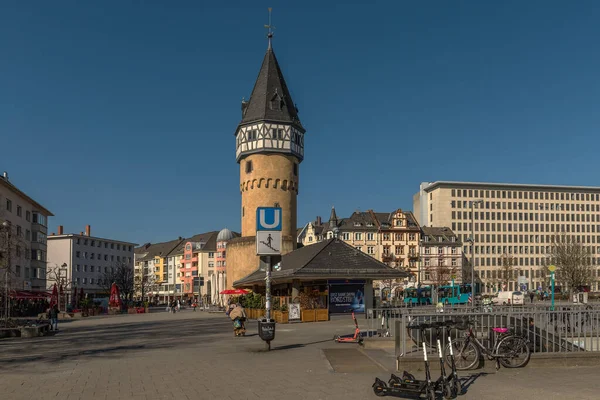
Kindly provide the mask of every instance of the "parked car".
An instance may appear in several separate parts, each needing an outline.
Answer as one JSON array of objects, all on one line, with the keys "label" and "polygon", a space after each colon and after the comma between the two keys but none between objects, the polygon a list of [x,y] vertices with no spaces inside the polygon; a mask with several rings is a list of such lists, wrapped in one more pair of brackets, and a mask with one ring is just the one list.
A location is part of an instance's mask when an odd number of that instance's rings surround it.
[{"label": "parked car", "polygon": [[519,291],[500,291],[492,300],[494,305],[524,305],[524,297],[525,297],[523,293]]}]

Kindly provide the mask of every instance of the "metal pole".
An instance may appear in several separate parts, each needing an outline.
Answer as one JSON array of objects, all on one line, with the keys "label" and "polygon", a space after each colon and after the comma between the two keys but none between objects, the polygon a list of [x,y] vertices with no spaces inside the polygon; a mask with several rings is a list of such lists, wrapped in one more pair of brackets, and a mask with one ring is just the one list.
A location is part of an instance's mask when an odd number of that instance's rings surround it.
[{"label": "metal pole", "polygon": [[271,256],[265,256],[266,265],[266,274],[265,287],[266,307],[265,305],[266,311],[265,315],[268,323],[271,319],[271,267],[272,269],[271,262]]},{"label": "metal pole", "polygon": [[555,273],[553,272],[551,272],[551,311],[555,310],[554,309],[555,299]]},{"label": "metal pole", "polygon": [[5,300],[6,314],[5,325],[8,329],[8,320],[10,317],[10,310],[9,289],[9,284],[8,282],[9,272],[11,268],[11,238],[12,240],[11,233],[11,228],[10,224],[7,228],[7,267],[5,273]]},{"label": "metal pole", "polygon": [[471,306],[474,307],[475,305],[475,288],[474,281],[475,283],[474,276],[475,271],[474,260],[474,201],[471,201],[471,298]]}]

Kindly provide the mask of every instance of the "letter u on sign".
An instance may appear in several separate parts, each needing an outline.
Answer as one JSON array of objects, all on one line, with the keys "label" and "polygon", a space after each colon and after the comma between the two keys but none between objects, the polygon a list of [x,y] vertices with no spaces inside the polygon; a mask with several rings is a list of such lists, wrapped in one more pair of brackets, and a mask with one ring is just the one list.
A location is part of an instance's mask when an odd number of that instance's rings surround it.
[{"label": "letter u on sign", "polygon": [[258,207],[257,210],[257,231],[282,231],[281,219],[282,212],[281,208],[271,207]]}]

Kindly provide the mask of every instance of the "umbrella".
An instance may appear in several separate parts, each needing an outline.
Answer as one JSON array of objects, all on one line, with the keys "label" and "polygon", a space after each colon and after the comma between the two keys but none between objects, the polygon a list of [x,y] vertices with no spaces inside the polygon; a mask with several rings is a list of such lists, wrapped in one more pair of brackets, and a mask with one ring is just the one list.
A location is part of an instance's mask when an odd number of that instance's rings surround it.
[{"label": "umbrella", "polygon": [[248,290],[242,289],[228,289],[220,292],[220,294],[231,295],[244,295],[250,293]]},{"label": "umbrella", "polygon": [[122,302],[120,296],[120,292],[118,286],[114,282],[111,287],[111,290],[109,302],[109,306],[112,308],[121,308],[122,304]]},{"label": "umbrella", "polygon": [[58,304],[58,289],[56,283],[55,283],[53,287],[50,304],[50,307],[53,307],[54,305]]}]

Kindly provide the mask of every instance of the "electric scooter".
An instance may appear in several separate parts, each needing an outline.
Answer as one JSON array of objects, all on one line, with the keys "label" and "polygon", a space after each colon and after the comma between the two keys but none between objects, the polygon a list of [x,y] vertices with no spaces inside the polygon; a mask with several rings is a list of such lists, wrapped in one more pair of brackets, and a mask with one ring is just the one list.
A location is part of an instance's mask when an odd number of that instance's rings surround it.
[{"label": "electric scooter", "polygon": [[423,343],[423,350],[425,367],[426,379],[424,380],[416,380],[413,375],[405,371],[402,380],[399,382],[396,381],[397,378],[394,374],[390,380],[391,385],[386,384],[385,382],[378,378],[376,378],[373,387],[374,393],[378,396],[386,396],[391,395],[397,397],[411,398],[418,399],[436,400],[435,384],[431,382],[431,379],[429,363],[427,356],[427,348],[425,343]]},{"label": "electric scooter", "polygon": [[444,399],[452,399],[456,397],[456,395],[453,390],[453,386],[451,382],[453,377],[452,376],[448,377],[446,374],[441,344],[439,339],[437,339],[437,343],[438,351],[440,362],[440,369],[441,373],[440,377],[436,382],[436,388],[441,392]]},{"label": "electric scooter", "polygon": [[335,335],[334,338],[335,342],[340,343],[355,343],[362,344],[363,340],[354,312],[352,312],[352,316],[355,326],[355,331],[353,336],[351,337],[343,337],[339,335]]},{"label": "electric scooter", "polygon": [[458,375],[455,363],[455,359],[453,353],[453,346],[451,345],[452,341],[450,335],[448,338],[448,343],[450,343],[449,349],[451,369],[451,375],[448,380],[451,382],[452,392],[454,396],[462,395],[463,393],[462,385]]}]

